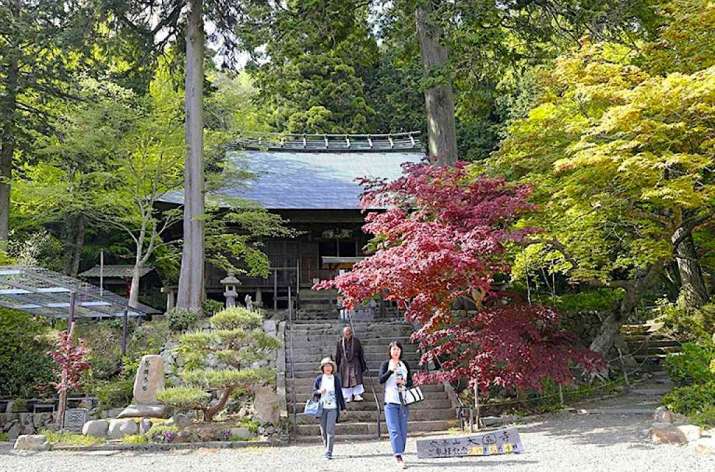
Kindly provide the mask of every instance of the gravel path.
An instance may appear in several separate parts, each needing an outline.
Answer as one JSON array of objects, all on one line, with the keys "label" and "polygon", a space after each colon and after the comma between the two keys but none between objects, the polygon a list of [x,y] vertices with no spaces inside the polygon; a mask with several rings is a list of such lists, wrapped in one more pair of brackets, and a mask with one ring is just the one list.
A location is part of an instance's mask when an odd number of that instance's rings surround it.
[{"label": "gravel path", "polygon": [[[649,426],[648,418],[642,415],[598,414],[583,415],[564,413],[518,426],[526,452],[519,455],[505,455],[492,457],[418,460],[414,453],[408,453],[406,458],[411,470],[427,472],[434,471],[455,471],[488,468],[493,470],[553,472],[622,471],[674,472],[679,471],[696,472],[715,471],[715,457],[697,455],[691,447],[655,446],[640,438],[641,431]],[[258,448],[225,450],[207,449],[144,453],[126,452],[95,452],[73,453],[58,451],[22,455],[8,450],[0,451],[0,472],[122,472],[126,471],[149,472],[218,472],[259,471],[282,472],[362,471],[379,472],[386,470],[397,470],[389,453],[389,442],[337,443],[335,452],[337,457],[331,462],[321,459],[321,446],[302,445],[279,448]],[[416,451],[414,440],[409,440],[408,451]]]},{"label": "gravel path", "polygon": [[[575,407],[587,409],[590,414],[560,413],[517,426],[525,449],[525,453],[500,456],[418,460],[416,456],[415,439],[408,441],[406,460],[410,470],[424,472],[482,470],[532,472],[715,472],[715,456],[699,456],[692,446],[654,445],[643,437],[643,432],[651,425],[650,416],[661,395],[670,386],[654,381],[634,389],[626,395],[602,401],[589,401]],[[0,449],[0,472],[241,472],[245,471],[290,472],[321,472],[325,471],[376,472],[398,469],[391,455],[389,441],[354,442],[339,442],[335,448],[335,459],[331,461],[322,460],[322,447],[317,445],[297,445],[280,448],[214,449],[183,450],[162,452],[122,452],[116,451],[76,452],[54,451],[30,454]]]}]

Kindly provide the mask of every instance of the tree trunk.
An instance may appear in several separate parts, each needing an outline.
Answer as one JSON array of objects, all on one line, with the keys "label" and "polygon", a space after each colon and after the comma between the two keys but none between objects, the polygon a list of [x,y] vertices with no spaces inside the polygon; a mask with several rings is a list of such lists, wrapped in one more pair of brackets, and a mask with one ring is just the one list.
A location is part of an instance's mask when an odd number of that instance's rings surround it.
[{"label": "tree trunk", "polygon": [[681,282],[679,301],[685,309],[696,309],[701,307],[708,301],[709,297],[703,274],[696,251],[691,231],[681,226],[672,235],[671,240],[674,245],[674,251]]},{"label": "tree trunk", "polygon": [[182,260],[178,290],[177,308],[200,311],[203,297],[204,275],[204,184],[203,161],[203,120],[202,113],[204,37],[201,0],[189,0],[186,45],[185,110],[185,125],[186,153],[184,175],[185,186],[184,193],[184,207]]},{"label": "tree trunk", "polygon": [[134,266],[129,292],[129,307],[136,308],[139,302],[139,288],[141,275],[141,271],[143,267],[143,265],[138,255]]},{"label": "tree trunk", "polygon": [[[441,82],[424,90],[427,118],[429,156],[437,163],[441,165],[453,165],[457,160],[458,156],[457,149],[454,100],[452,88],[447,76],[441,78]],[[431,10],[427,1],[425,6],[418,6],[416,10],[416,19],[417,33],[420,46],[423,68],[427,77],[433,79],[433,75],[446,73],[448,65],[448,49],[440,43],[441,35],[440,28],[431,23],[429,16]]]},{"label": "tree trunk", "polygon": [[4,100],[1,101],[0,114],[2,121],[2,129],[0,129],[0,242],[7,242],[9,238],[10,197],[12,173],[12,163],[15,150],[15,139],[18,84],[18,74],[19,70],[18,61],[18,52],[12,48],[10,48],[5,86]]},{"label": "tree trunk", "polygon": [[215,415],[222,411],[229,400],[230,396],[234,389],[234,387],[227,387],[222,393],[221,397],[217,403],[204,410],[204,421],[212,421]]},{"label": "tree trunk", "polygon": [[65,242],[65,261],[64,274],[76,277],[79,272],[82,252],[85,240],[86,230],[86,217],[81,214],[67,217],[66,226],[67,234]]}]

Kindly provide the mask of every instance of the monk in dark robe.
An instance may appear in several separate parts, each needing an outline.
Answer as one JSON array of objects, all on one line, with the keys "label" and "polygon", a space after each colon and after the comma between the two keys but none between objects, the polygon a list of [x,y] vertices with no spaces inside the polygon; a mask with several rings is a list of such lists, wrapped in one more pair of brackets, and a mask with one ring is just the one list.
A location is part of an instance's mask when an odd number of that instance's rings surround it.
[{"label": "monk in dark robe", "polygon": [[360,340],[353,336],[351,327],[347,326],[343,330],[343,335],[337,344],[335,358],[341,382],[343,395],[346,402],[353,400],[358,401],[363,401],[364,386],[363,385],[363,374],[368,370]]}]

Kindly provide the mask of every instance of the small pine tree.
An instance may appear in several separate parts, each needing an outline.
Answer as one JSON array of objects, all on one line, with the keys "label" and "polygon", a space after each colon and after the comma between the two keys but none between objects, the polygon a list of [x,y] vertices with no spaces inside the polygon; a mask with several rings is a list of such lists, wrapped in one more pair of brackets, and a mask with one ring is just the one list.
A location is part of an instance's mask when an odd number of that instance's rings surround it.
[{"label": "small pine tree", "polygon": [[[280,345],[280,341],[262,331],[260,314],[241,308],[229,308],[218,313],[210,319],[211,329],[183,334],[180,338],[178,351],[186,361],[181,377],[185,385],[166,389],[158,394],[158,400],[167,405],[180,410],[197,410],[202,412],[205,421],[210,421],[224,409],[232,393],[238,390],[250,390],[257,385],[269,383],[276,377],[274,369],[254,366],[269,357]],[[206,367],[209,363],[217,367]],[[218,400],[212,400],[214,393]]]}]

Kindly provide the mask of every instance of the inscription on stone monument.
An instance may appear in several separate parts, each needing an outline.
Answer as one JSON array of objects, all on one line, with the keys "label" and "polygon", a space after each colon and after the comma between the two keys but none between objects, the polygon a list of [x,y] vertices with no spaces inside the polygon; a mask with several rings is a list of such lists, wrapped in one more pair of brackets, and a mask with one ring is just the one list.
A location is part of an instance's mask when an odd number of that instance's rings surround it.
[{"label": "inscription on stone monument", "polygon": [[65,413],[64,426],[65,430],[76,432],[81,432],[83,426],[87,420],[88,410],[84,408],[75,408],[73,409],[67,409]]}]

